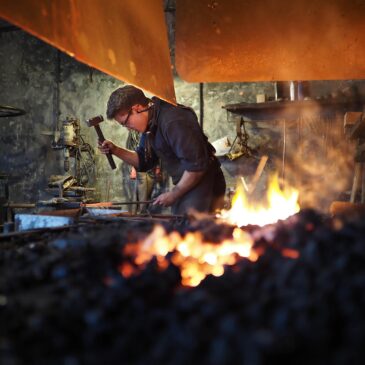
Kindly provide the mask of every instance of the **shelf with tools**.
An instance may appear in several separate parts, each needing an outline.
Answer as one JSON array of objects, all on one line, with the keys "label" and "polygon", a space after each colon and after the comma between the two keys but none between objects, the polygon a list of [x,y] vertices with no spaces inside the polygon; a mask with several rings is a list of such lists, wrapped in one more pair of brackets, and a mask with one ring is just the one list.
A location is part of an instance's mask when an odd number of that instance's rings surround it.
[{"label": "shelf with tools", "polygon": [[240,103],[223,105],[223,108],[232,113],[240,115],[248,119],[257,121],[262,120],[275,120],[279,119],[296,120],[300,118],[300,117],[314,115],[324,117],[329,117],[337,113],[344,113],[349,110],[358,111],[362,111],[362,104],[355,100],[349,99],[309,99],[305,100],[296,100],[292,101],[288,100],[281,100],[258,103]]}]

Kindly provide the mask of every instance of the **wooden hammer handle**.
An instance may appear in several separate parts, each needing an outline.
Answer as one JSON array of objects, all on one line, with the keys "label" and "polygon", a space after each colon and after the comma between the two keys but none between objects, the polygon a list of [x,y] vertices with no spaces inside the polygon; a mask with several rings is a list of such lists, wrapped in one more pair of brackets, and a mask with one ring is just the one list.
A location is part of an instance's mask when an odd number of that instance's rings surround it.
[{"label": "wooden hammer handle", "polygon": [[[103,134],[99,126],[100,125],[95,125],[97,126],[94,126],[98,136],[99,140],[101,143],[105,141],[104,135]],[[116,165],[114,161],[111,153],[107,153],[106,156],[110,165],[110,166],[113,170],[116,169]]]}]

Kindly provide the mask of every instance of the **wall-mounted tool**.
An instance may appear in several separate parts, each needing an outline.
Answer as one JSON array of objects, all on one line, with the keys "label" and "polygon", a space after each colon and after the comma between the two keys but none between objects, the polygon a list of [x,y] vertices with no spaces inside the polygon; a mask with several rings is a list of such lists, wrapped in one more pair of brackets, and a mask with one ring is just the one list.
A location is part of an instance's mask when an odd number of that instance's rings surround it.
[{"label": "wall-mounted tool", "polygon": [[78,119],[74,118],[66,118],[62,123],[60,131],[56,131],[54,134],[54,140],[51,145],[53,149],[60,150],[62,149],[64,153],[64,171],[68,172],[71,169],[73,169],[73,175],[76,179],[78,184],[82,186],[92,183],[95,177],[94,170],[95,163],[94,158],[94,152],[91,146],[85,142],[81,133],[80,123]]},{"label": "wall-mounted tool", "polygon": [[[100,142],[104,142],[105,140],[104,136],[100,128],[99,124],[104,121],[104,119],[100,114],[99,116],[93,117],[86,121],[86,124],[90,127],[94,127],[98,136],[98,138]],[[112,169],[116,169],[116,166],[112,156],[112,154],[108,153],[106,156]]]},{"label": "wall-mounted tool", "polygon": [[248,142],[249,136],[246,130],[245,125],[245,121],[242,116],[241,119],[236,122],[236,136],[226,156],[231,160],[235,159],[242,156],[249,157],[253,157],[255,153],[255,150],[249,146],[248,147]]}]

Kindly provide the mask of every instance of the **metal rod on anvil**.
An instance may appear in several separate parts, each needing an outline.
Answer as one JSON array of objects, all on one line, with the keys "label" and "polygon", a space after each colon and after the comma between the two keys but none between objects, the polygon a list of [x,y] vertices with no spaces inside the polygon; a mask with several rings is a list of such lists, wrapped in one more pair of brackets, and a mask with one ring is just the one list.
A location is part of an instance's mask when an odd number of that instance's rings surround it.
[{"label": "metal rod on anvil", "polygon": [[128,213],[123,213],[123,215],[112,215],[90,216],[82,216],[79,218],[79,222],[87,223],[94,222],[98,222],[125,221],[157,221],[174,220],[187,218],[186,216],[182,215],[155,214],[149,215],[139,215]]},{"label": "metal rod on anvil", "polygon": [[148,200],[146,201],[131,201],[111,202],[107,202],[91,203],[81,204],[82,207],[91,208],[102,208],[113,207],[113,208],[120,205],[124,205],[141,204],[148,204],[153,203],[154,200]]},{"label": "metal rod on anvil", "polygon": [[154,200],[148,200],[144,201],[133,201],[117,202],[112,202],[113,207],[114,206],[117,205],[121,205],[138,204],[150,204],[154,202]]}]

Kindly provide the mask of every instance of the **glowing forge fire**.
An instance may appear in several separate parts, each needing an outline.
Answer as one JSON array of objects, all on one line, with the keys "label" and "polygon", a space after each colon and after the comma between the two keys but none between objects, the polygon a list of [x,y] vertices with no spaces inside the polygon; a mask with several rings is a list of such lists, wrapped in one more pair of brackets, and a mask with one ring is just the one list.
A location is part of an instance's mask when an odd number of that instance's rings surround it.
[{"label": "glowing forge fire", "polygon": [[214,243],[204,242],[202,235],[198,232],[189,232],[183,237],[176,231],[167,234],[162,226],[157,225],[149,236],[143,240],[137,243],[127,244],[124,249],[124,254],[132,258],[134,265],[126,262],[122,263],[119,269],[121,273],[124,277],[128,277],[144,268],[147,263],[155,256],[156,256],[158,266],[163,270],[168,266],[169,262],[165,255],[171,253],[170,261],[180,268],[182,279],[182,284],[186,286],[196,286],[208,275],[221,276],[224,272],[224,265],[234,265],[240,257],[245,257],[252,261],[258,260],[258,254],[252,249],[253,241],[250,235],[239,228],[235,228],[231,239],[226,239],[219,243]]},{"label": "glowing forge fire", "polygon": [[236,225],[240,227],[250,225],[254,225],[263,226],[269,224],[275,223],[279,220],[283,220],[296,213],[299,212],[300,208],[298,202],[298,197],[299,195],[297,190],[288,186],[283,189],[280,188],[278,176],[276,174],[270,178],[266,199],[266,204],[258,204],[254,202],[250,202],[249,198],[245,192],[242,185],[238,185],[234,196],[232,200],[232,205],[231,209],[227,211],[224,210],[217,216],[228,223]]},{"label": "glowing forge fire", "polygon": [[[219,276],[223,275],[225,265],[235,265],[241,256],[255,262],[261,253],[253,249],[254,240],[249,234],[237,227],[233,230],[232,238],[226,239],[219,243],[205,242],[200,232],[189,232],[183,238],[178,232],[174,231],[168,234],[161,225],[157,225],[149,236],[135,243],[128,243],[124,248],[124,255],[130,258],[132,262],[123,262],[118,269],[124,277],[128,277],[143,270],[154,256],[159,269],[163,270],[167,268],[170,261],[180,269],[182,280],[182,285],[189,286],[197,286],[208,275]],[[297,213],[300,209],[298,203],[298,192],[288,187],[284,190],[280,189],[277,174],[270,181],[267,197],[267,204],[259,206],[249,202],[248,198],[244,192],[242,187],[238,186],[237,191],[233,199],[232,208],[228,211],[222,211],[218,218],[234,225],[243,226],[251,224],[262,226],[273,223]],[[282,255],[289,258],[295,259],[300,255],[297,251],[285,248],[281,250]]]}]

